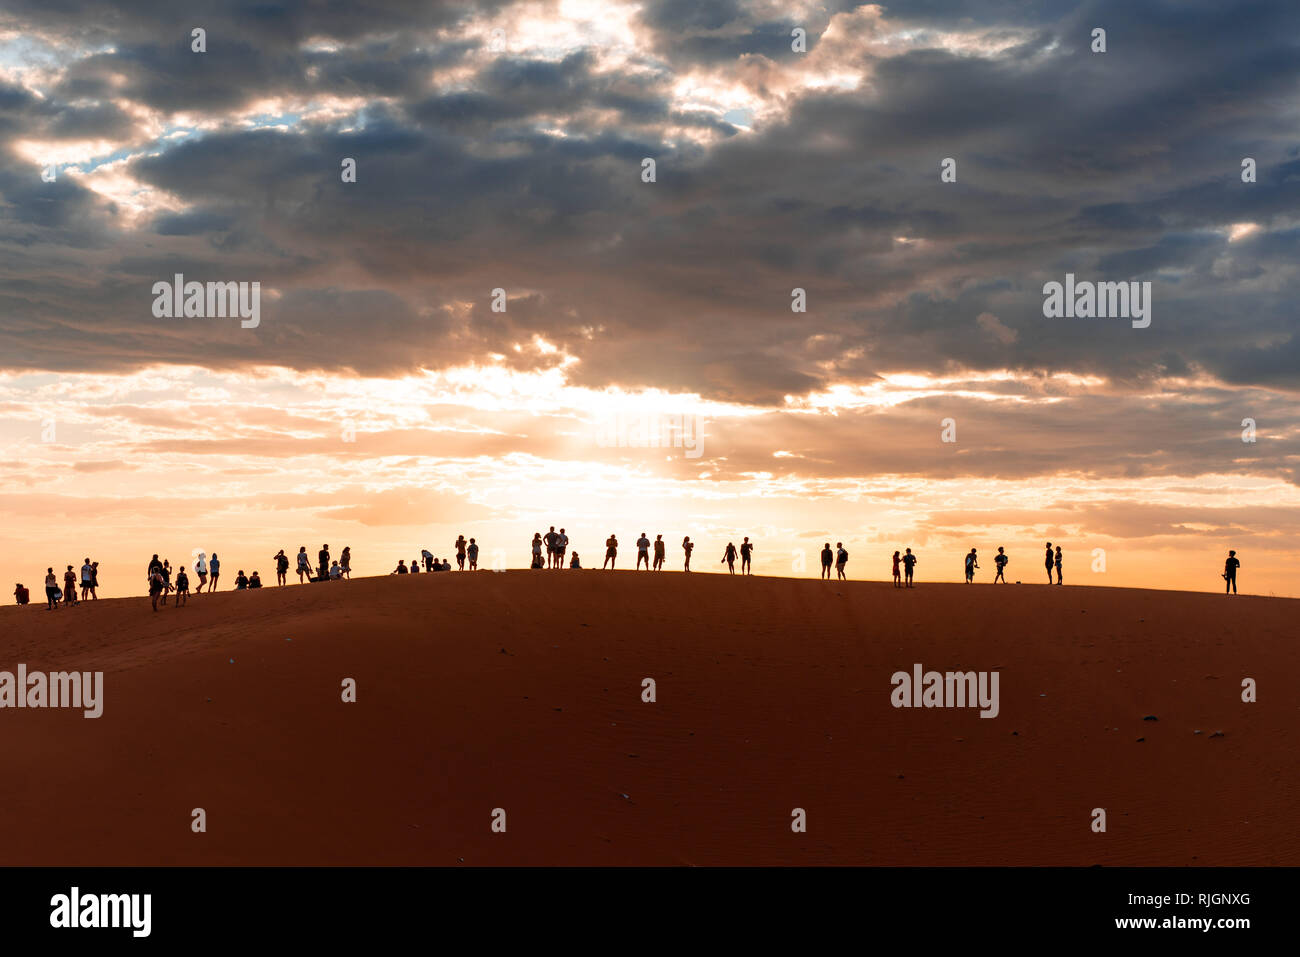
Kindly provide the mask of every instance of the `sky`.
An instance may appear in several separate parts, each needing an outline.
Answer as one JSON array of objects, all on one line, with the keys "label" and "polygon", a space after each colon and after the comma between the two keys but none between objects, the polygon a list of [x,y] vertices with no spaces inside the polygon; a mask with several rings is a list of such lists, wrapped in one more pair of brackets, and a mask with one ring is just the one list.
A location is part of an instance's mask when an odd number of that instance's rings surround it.
[{"label": "sky", "polygon": [[[1300,247],[1300,6],[1289,0],[1054,2],[920,0],[908,3],[715,2],[203,3],[9,0],[0,12],[0,580],[39,586],[46,568],[99,560],[103,595],[141,594],[150,554],[181,563],[200,550],[270,580],[275,550],[351,545],[356,574],[382,574],[426,548],[445,556],[459,533],[478,539],[484,566],[524,567],[533,532],[564,526],[585,565],[600,565],[605,537],[617,533],[626,567],[638,534],[663,535],[675,570],[684,534],[698,542],[695,569],[718,572],[725,543],[753,538],[757,574],[815,576],[822,543],[845,543],[850,578],[888,579],[893,550],[913,547],[921,580],[960,580],[962,555],[977,547],[986,582],[999,545],[1012,556],[1009,579],[1039,582],[1044,541],[1064,546],[1066,584],[1217,590],[1227,549],[1238,550],[1243,592],[1300,596],[1297,264]],[[1044,315],[1045,283],[1149,283],[1150,322]],[[156,285],[183,281],[260,284],[256,326],[233,315],[158,315]]]}]

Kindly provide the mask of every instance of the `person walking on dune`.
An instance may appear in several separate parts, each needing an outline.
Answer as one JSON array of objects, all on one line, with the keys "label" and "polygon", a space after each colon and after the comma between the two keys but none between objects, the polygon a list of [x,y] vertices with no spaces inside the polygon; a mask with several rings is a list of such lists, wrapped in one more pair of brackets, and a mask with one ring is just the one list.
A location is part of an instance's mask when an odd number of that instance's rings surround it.
[{"label": "person walking on dune", "polygon": [[459,535],[455,543],[455,552],[458,570],[463,571],[465,566],[467,543],[463,535]]},{"label": "person walking on dune", "polygon": [[209,593],[215,592],[217,589],[220,571],[220,563],[217,555],[215,552],[211,557],[209,564],[210,570],[210,574]]},{"label": "person walking on dune", "polygon": [[836,561],[836,565],[837,575],[839,580],[847,580],[845,569],[849,554],[843,546],[842,542],[837,542]]},{"label": "person walking on dune", "polygon": [[1046,543],[1045,564],[1047,575],[1048,584],[1053,584],[1054,555],[1052,548],[1052,543]]},{"label": "person walking on dune", "polygon": [[735,574],[734,564],[737,553],[735,546],[729,542],[724,552],[724,555],[720,563],[724,563],[728,565],[729,574]]},{"label": "person walking on dune", "polygon": [[178,567],[175,586],[176,594],[174,603],[176,607],[186,604],[189,594],[189,579],[185,567],[182,565]]},{"label": "person walking on dune", "polygon": [[1230,550],[1226,559],[1224,571],[1222,576],[1225,581],[1225,594],[1237,594],[1236,578],[1240,563],[1236,556],[1235,550]]},{"label": "person walking on dune", "polygon": [[195,593],[202,593],[207,582],[208,576],[208,565],[205,555],[202,551],[198,551],[194,564],[195,573],[199,583]]},{"label": "person walking on dune", "polygon": [[161,569],[160,567],[155,569],[150,573],[149,586],[149,595],[151,599],[153,611],[156,612],[158,609],[159,598],[163,594],[165,585]]},{"label": "person walking on dune", "polygon": [[469,563],[470,570],[477,570],[477,564],[478,560],[479,548],[474,538],[470,538],[469,543],[466,550]]},{"label": "person walking on dune", "polygon": [[901,560],[900,552],[896,550],[893,554],[892,559],[892,574],[893,586],[897,588],[902,586],[900,570]]},{"label": "person walking on dune", "polygon": [[616,561],[618,543],[615,535],[611,533],[611,536],[607,539],[606,544],[607,549],[605,559],[602,565],[602,571],[608,566],[613,571]]},{"label": "person walking on dune", "polygon": [[684,552],[684,572],[690,572],[690,565],[691,555],[695,544],[690,541],[689,536],[685,536],[682,545]]},{"label": "person walking on dune", "polygon": [[1003,583],[1007,583],[1004,573],[1006,565],[1009,561],[1009,557],[1004,553],[1004,547],[999,547],[997,556],[995,556],[995,562],[996,572],[994,582],[996,584],[1000,579]]},{"label": "person walking on dune", "polygon": [[287,585],[287,575],[289,568],[289,560],[283,549],[280,549],[274,558],[277,580],[277,585]]},{"label": "person walking on dune", "polygon": [[975,570],[979,568],[977,561],[976,549],[972,548],[965,558],[965,579],[966,583],[973,583]]},{"label": "person walking on dune", "polygon": [[913,587],[913,574],[915,565],[918,563],[919,559],[914,555],[910,547],[905,549],[905,554],[902,559],[904,567],[905,581],[905,587],[909,588]]},{"label": "person walking on dune", "polygon": [[636,542],[638,551],[636,563],[636,570],[640,570],[642,561],[644,561],[646,570],[650,570],[650,558],[649,554],[650,542],[644,530]]},{"label": "person walking on dune", "polygon": [[1063,583],[1062,570],[1062,547],[1057,544],[1054,559],[1054,565],[1057,579],[1055,584],[1060,585]]},{"label": "person walking on dune", "polygon": [[751,558],[754,546],[746,535],[743,541],[740,550],[742,574],[747,575],[752,575]]},{"label": "person walking on dune", "polygon": [[829,542],[826,542],[821,553],[821,579],[830,580],[831,576],[831,572],[834,556]]},{"label": "person walking on dune", "polygon": [[654,550],[654,562],[653,566],[654,570],[662,570],[665,560],[665,552],[666,544],[663,540],[662,534],[657,534],[656,539],[653,544]]},{"label": "person walking on dune", "polygon": [[345,546],[340,554],[339,563],[340,570],[344,578],[350,580],[350,569],[351,557],[350,546]]}]

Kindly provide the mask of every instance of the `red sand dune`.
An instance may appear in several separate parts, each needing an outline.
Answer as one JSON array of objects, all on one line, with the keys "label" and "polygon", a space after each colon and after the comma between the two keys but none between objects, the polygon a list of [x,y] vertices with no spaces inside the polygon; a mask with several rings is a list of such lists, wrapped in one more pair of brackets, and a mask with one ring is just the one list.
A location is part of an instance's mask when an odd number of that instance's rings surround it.
[{"label": "red sand dune", "polygon": [[[0,609],[0,668],[104,670],[104,715],[95,721],[73,711],[0,709],[1,864],[955,864],[1178,865],[1300,864],[1296,745],[1296,600],[1083,587],[922,584],[909,592],[878,583],[567,570],[426,574],[205,595],[153,614],[146,598],[104,601],[49,613],[40,606]],[[999,670],[1002,713],[890,707],[890,674],[919,662],[933,670]],[[1241,702],[1242,677],[1259,681],[1259,703]],[[206,809],[208,833],[191,833],[191,808]],[[358,703],[340,701],[342,678],[357,679]],[[808,833],[791,833],[791,810],[806,809]],[[657,703],[641,702],[642,678],[657,679]],[[1091,832],[1094,807],[1107,809],[1108,832]],[[507,811],[507,833],[489,830],[496,807]]]}]

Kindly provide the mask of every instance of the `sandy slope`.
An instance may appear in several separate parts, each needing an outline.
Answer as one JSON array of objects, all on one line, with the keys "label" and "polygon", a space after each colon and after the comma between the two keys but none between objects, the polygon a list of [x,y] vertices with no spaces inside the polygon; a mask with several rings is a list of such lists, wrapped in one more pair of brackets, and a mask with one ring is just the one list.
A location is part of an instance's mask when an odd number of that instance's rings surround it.
[{"label": "sandy slope", "polygon": [[[0,709],[0,864],[269,863],[598,864],[1300,864],[1297,668],[1297,600],[1079,587],[925,585],[899,592],[884,584],[663,574],[510,571],[383,578],[196,597],[188,607],[151,613],[147,599],[115,600],[48,613],[41,606],[0,608],[0,668],[104,670],[105,714],[95,721],[67,711]],[[1002,714],[990,721],[972,710],[892,709],[890,675],[917,662],[938,670],[999,670]],[[1244,676],[1259,680],[1259,703],[1240,702]],[[358,680],[358,704],[340,702],[342,678]],[[809,833],[791,833],[792,808],[807,809]],[[1108,810],[1108,833],[1090,831],[1092,808]],[[208,811],[208,833],[190,832],[193,807]],[[658,702],[641,703],[641,679],[658,681]],[[507,834],[490,833],[490,812],[507,810]]]}]

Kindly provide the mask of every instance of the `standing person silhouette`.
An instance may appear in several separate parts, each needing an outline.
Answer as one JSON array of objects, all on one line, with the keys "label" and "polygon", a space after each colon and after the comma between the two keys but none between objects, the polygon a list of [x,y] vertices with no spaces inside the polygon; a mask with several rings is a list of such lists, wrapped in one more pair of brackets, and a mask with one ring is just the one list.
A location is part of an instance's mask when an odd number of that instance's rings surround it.
[{"label": "standing person silhouette", "polygon": [[896,550],[893,554],[892,559],[892,570],[893,586],[897,588],[902,586],[900,574],[900,562],[901,564],[900,552]]},{"label": "standing person silhouette", "polygon": [[1226,559],[1224,572],[1222,576],[1225,581],[1225,594],[1229,593],[1236,594],[1237,590],[1236,581],[1237,573],[1240,563],[1236,556],[1235,550],[1230,550]]},{"label": "standing person silhouette", "polygon": [[666,543],[664,543],[662,534],[657,534],[654,544],[654,570],[662,570],[665,560],[665,553]]},{"label": "standing person silhouette", "polygon": [[557,535],[554,526],[551,526],[543,538],[546,552],[546,565],[547,569],[555,567],[556,561],[556,543]]},{"label": "standing person silhouette", "polygon": [[751,562],[751,558],[754,546],[746,535],[743,541],[740,550],[742,573],[748,575],[752,574]]},{"label": "standing person silhouette", "polygon": [[[62,599],[62,592],[52,567],[47,567],[47,575],[45,579],[45,589],[47,597],[47,610],[58,610],[59,604]],[[154,573],[153,566],[151,564],[150,577],[151,583]]]},{"label": "standing person silhouette", "polygon": [[905,554],[903,560],[905,575],[905,587],[909,588],[913,587],[913,573],[915,565],[918,563],[919,559],[914,555],[909,547],[905,549]]},{"label": "standing person silhouette", "polygon": [[1056,546],[1054,563],[1057,579],[1056,584],[1060,586],[1063,582],[1062,575],[1062,549],[1060,545]]},{"label": "standing person silhouette", "polygon": [[89,597],[93,597],[93,576],[94,572],[89,557],[87,556],[80,572],[81,588],[81,600],[86,601]]},{"label": "standing person silhouette", "polygon": [[978,567],[977,560],[976,549],[972,548],[965,558],[965,579],[966,583],[972,583],[974,578],[974,572]]},{"label": "standing person silhouette", "polygon": [[849,555],[846,549],[845,550],[841,542],[837,542],[836,559],[836,566],[837,576],[839,580],[846,580],[845,568]]},{"label": "standing person silhouette", "polygon": [[184,566],[180,565],[177,570],[176,581],[176,592],[175,603],[177,607],[186,604],[189,594],[189,580]]},{"label": "standing person silhouette", "polygon": [[311,578],[311,572],[310,559],[305,546],[300,546],[300,550],[296,557],[297,567],[297,573],[300,579],[300,584]]},{"label": "standing person silhouette", "polygon": [[640,570],[642,561],[644,561],[646,570],[650,570],[650,557],[649,555],[650,541],[644,531],[636,542],[638,551],[636,563],[636,570]]},{"label": "standing person silhouette", "polygon": [[77,604],[77,576],[73,569],[73,565],[67,565],[64,577],[64,604],[70,606]]},{"label": "standing person silhouette", "polygon": [[1048,583],[1052,585],[1053,581],[1054,555],[1052,549],[1052,543],[1046,543],[1045,564],[1047,575]]},{"label": "standing person silhouette", "polygon": [[217,554],[213,553],[209,562],[210,572],[209,594],[216,591],[220,572],[220,563]]},{"label": "standing person silhouette", "polygon": [[734,575],[735,572],[734,565],[737,553],[735,546],[729,542],[724,551],[724,555],[720,563],[725,563],[728,567],[729,573]]},{"label": "standing person silhouette", "polygon": [[561,528],[557,534],[555,547],[556,559],[555,568],[560,569],[564,568],[564,557],[567,552],[569,541],[565,528]]},{"label": "standing person silhouette", "polygon": [[694,545],[687,536],[683,540],[682,546],[684,551],[684,572],[690,572],[690,561]]},{"label": "standing person silhouette", "polygon": [[996,584],[1000,579],[1003,583],[1007,583],[1004,575],[1005,567],[1009,561],[1009,557],[1005,555],[1004,548],[999,546],[998,554],[995,558],[996,573],[994,581]]},{"label": "standing person silhouette", "polygon": [[531,569],[540,569],[544,567],[542,560],[542,553],[544,542],[540,533],[536,533],[531,543],[532,553]]},{"label": "standing person silhouette", "polygon": [[834,554],[831,549],[829,542],[826,542],[821,553],[821,579],[830,580]]},{"label": "standing person silhouette", "polygon": [[318,553],[318,580],[328,580],[328,570],[331,562],[328,543],[325,543]]},{"label": "standing person silhouette", "polygon": [[350,569],[351,555],[350,546],[345,546],[340,554],[339,565],[341,571],[345,578],[350,579]]},{"label": "standing person silhouette", "polygon": [[479,551],[479,547],[474,538],[470,538],[467,550],[467,554],[470,566],[470,570],[477,570],[477,563]]},{"label": "standing person silhouette", "polygon": [[611,536],[607,539],[606,544],[607,549],[604,561],[602,565],[602,570],[607,567],[614,569],[616,561],[618,543],[615,535],[611,533]]},{"label": "standing person silhouette", "polygon": [[153,611],[156,612],[158,609],[159,598],[164,592],[165,585],[161,568],[162,567],[158,566],[153,568],[150,574],[149,581],[149,595],[151,599]]},{"label": "standing person silhouette", "polygon": [[283,585],[287,584],[287,575],[289,567],[289,560],[283,549],[280,549],[274,558],[276,570],[277,581],[277,585]]},{"label": "standing person silhouette", "polygon": [[195,559],[194,567],[199,583],[195,593],[202,593],[207,582],[208,576],[208,567],[205,555],[202,551],[199,551]]},{"label": "standing person silhouette", "polygon": [[465,566],[467,543],[463,535],[459,535],[455,543],[455,552],[458,570],[463,571]]}]

